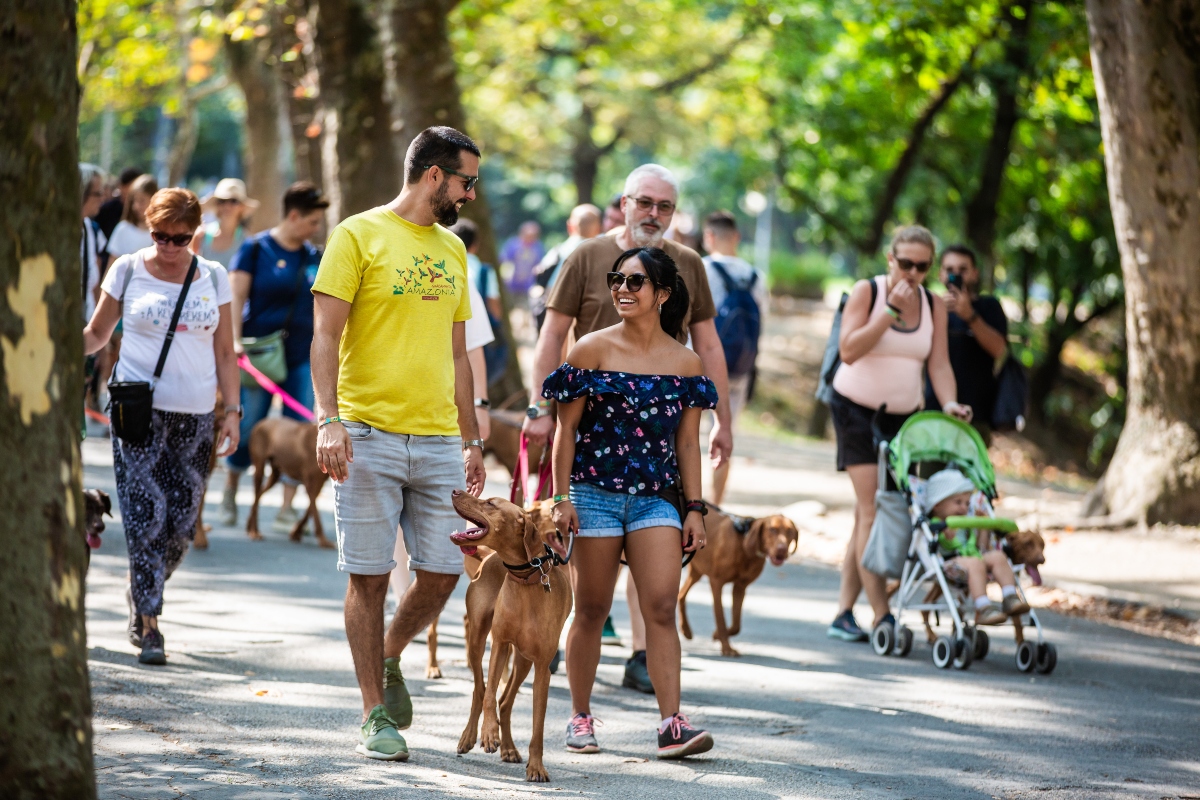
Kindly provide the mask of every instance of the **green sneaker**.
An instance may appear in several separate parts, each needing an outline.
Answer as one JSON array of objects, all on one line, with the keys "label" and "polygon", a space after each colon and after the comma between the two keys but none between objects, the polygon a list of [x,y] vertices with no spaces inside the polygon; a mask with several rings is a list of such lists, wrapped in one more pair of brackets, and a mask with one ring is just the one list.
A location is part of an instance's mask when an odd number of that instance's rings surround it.
[{"label": "green sneaker", "polygon": [[413,714],[412,702],[401,671],[399,658],[387,658],[384,662],[384,698],[387,711],[396,724],[397,730],[406,730],[411,726]]},{"label": "green sneaker", "polygon": [[382,704],[372,709],[365,723],[361,726],[360,734],[361,743],[356,747],[356,752],[370,759],[393,761],[407,761],[409,756],[406,742],[397,730],[395,722]]},{"label": "green sneaker", "polygon": [[622,641],[619,635],[616,631],[613,622],[612,617],[608,616],[605,621],[602,631],[601,641],[603,645],[622,646]]}]

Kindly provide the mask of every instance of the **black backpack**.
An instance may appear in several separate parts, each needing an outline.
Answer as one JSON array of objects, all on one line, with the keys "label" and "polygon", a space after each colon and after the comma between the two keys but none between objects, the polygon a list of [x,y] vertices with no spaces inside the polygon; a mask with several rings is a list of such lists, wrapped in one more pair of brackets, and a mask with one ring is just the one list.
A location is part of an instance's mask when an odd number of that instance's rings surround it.
[{"label": "black backpack", "polygon": [[735,281],[717,259],[710,256],[705,259],[706,264],[713,267],[724,283],[726,294],[717,313],[715,321],[717,332],[723,347],[729,376],[736,377],[748,375],[753,371],[758,351],[758,344],[761,331],[761,311],[753,295],[753,289],[758,279],[758,272],[752,272],[750,278],[744,281]]}]

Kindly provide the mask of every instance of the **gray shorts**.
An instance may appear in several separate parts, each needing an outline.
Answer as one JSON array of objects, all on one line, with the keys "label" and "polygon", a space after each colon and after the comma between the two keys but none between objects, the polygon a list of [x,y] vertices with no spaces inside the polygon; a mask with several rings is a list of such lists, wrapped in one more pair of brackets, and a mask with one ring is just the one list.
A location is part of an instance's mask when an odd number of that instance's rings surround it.
[{"label": "gray shorts", "polygon": [[334,484],[335,516],[340,571],[366,575],[385,575],[397,566],[394,555],[398,524],[402,528],[411,570],[458,575],[464,573],[462,552],[448,537],[466,524],[455,512],[451,502],[451,491],[466,488],[460,437],[395,434],[372,428],[364,423],[346,422],[345,427],[353,442],[353,463],[349,464],[347,480]]}]

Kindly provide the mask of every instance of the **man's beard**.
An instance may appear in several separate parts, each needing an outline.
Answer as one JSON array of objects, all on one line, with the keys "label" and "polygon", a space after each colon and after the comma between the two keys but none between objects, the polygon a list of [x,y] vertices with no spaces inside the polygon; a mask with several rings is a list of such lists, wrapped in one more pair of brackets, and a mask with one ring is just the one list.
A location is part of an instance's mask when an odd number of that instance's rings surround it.
[{"label": "man's beard", "polygon": [[660,224],[657,230],[650,232],[645,231],[641,224],[629,225],[627,221],[628,229],[630,233],[630,237],[637,246],[642,247],[660,247],[664,237],[665,230]]},{"label": "man's beard", "polygon": [[448,198],[449,181],[443,183],[431,201],[431,210],[437,222],[446,228],[454,225],[458,220],[459,215],[456,201],[452,202]]}]

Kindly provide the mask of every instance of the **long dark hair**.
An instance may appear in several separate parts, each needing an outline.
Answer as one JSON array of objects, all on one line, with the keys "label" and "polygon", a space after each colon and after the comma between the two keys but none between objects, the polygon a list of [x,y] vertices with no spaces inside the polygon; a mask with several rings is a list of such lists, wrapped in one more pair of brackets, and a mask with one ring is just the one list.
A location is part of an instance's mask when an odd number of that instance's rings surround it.
[{"label": "long dark hair", "polygon": [[663,249],[651,247],[638,247],[623,252],[614,263],[612,271],[617,272],[625,261],[636,256],[645,269],[650,282],[655,288],[669,291],[669,296],[662,306],[660,313],[660,323],[663,330],[672,337],[678,339],[682,331],[683,325],[690,303],[690,297],[686,286],[673,259]]}]

